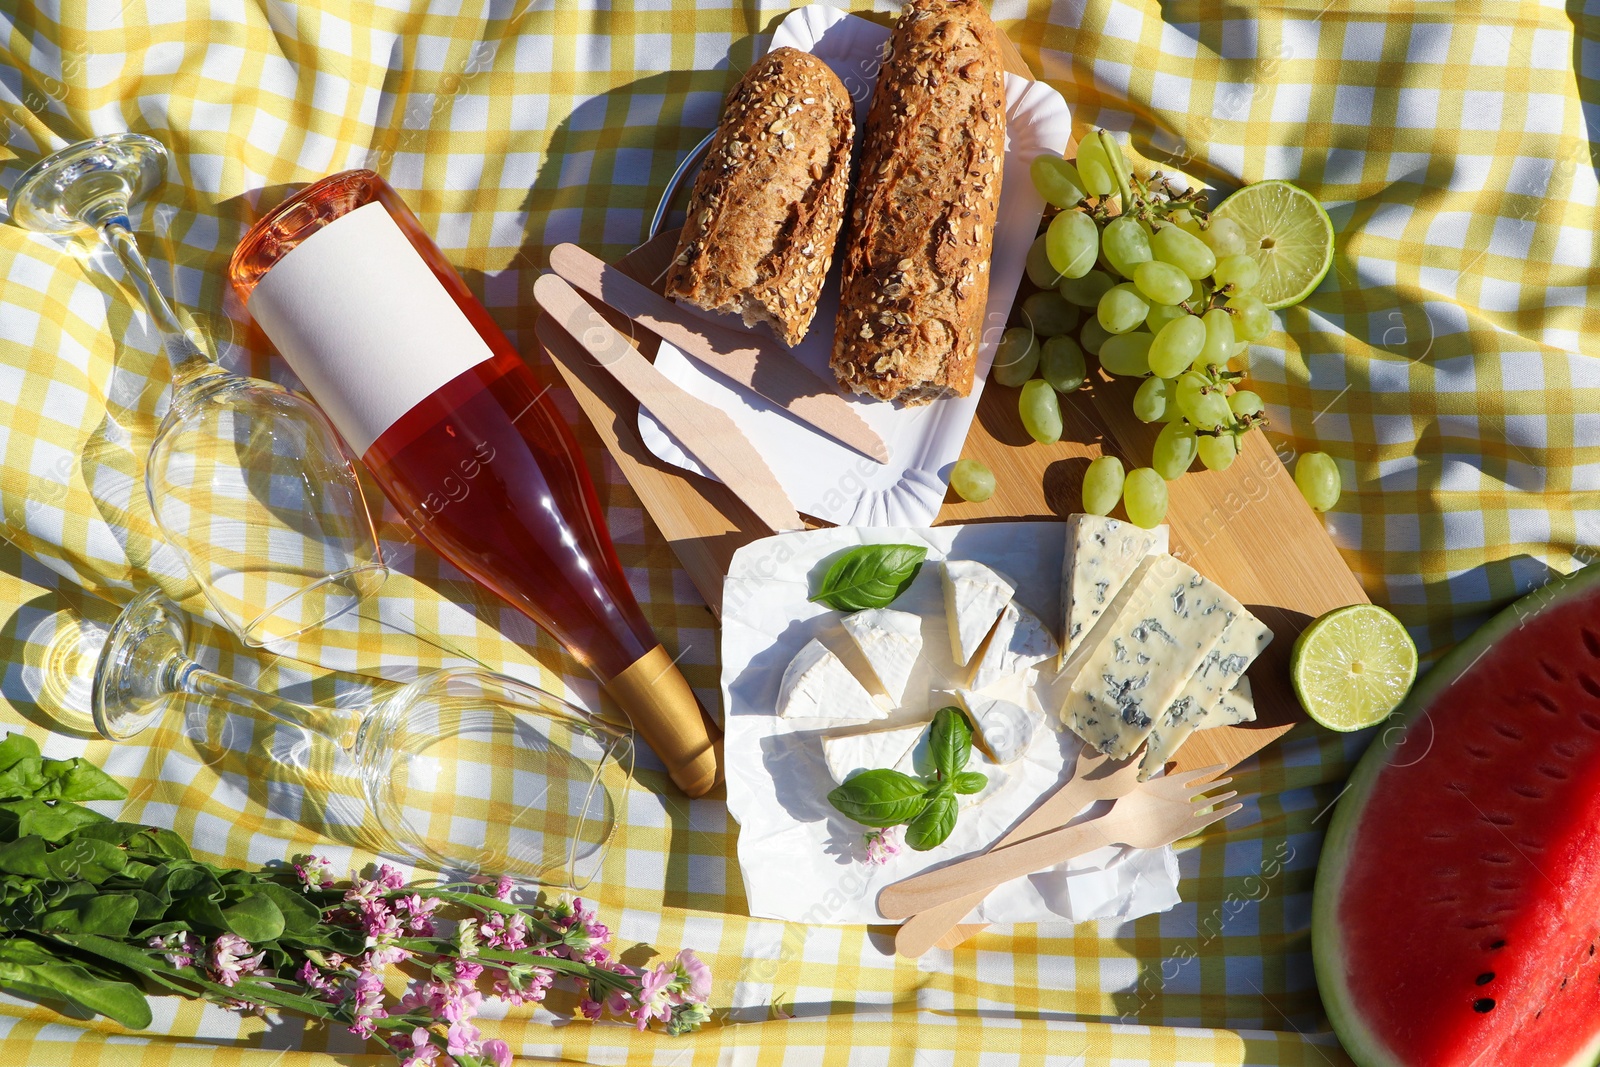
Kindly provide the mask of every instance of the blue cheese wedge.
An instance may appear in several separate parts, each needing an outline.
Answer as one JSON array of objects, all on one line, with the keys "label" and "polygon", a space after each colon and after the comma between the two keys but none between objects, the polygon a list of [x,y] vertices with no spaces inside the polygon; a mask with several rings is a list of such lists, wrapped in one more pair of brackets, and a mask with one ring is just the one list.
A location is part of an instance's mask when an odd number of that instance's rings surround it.
[{"label": "blue cheese wedge", "polygon": [[819,641],[813,638],[790,664],[782,677],[776,711],[780,717],[792,719],[802,718],[849,722],[871,721],[886,717],[886,712],[836,655]]},{"label": "blue cheese wedge", "polygon": [[1273,632],[1246,610],[1233,620],[1179,695],[1168,708],[1150,735],[1140,771],[1140,779],[1147,779],[1161,769],[1195,729],[1201,728],[1213,710],[1223,703],[1228,693],[1244,679],[1244,672],[1273,639]]},{"label": "blue cheese wedge", "polygon": [[859,648],[883,691],[897,707],[904,702],[904,694],[923,647],[922,622],[919,616],[907,612],[884,608],[863,610],[844,617],[841,624]]},{"label": "blue cheese wedge", "polygon": [[1011,700],[990,697],[959,689],[955,694],[966,709],[973,726],[976,739],[997,764],[1006,765],[1013,763],[1025,753],[1032,741],[1041,723],[1037,715]]},{"label": "blue cheese wedge", "polygon": [[[974,745],[963,770],[980,772],[986,776],[987,782],[978,793],[958,795],[959,807],[965,809],[974,806],[994,796],[1006,787],[1013,779],[1013,775],[988,758],[981,749]],[[935,770],[931,755],[931,732],[925,730],[897,765],[895,769],[914,776],[926,778],[934,778]]]},{"label": "blue cheese wedge", "polygon": [[1130,579],[1112,622],[1095,626],[1102,634],[1083,658],[1060,711],[1062,721],[1087,743],[1112,759],[1127,759],[1138,749],[1223,635],[1230,622],[1244,613],[1243,607],[1225,591],[1173,557],[1164,555],[1145,559]]},{"label": "blue cheese wedge", "polygon": [[1064,617],[1061,655],[1063,662],[1079,646],[1143,560],[1147,557],[1169,551],[1167,526],[1160,526],[1150,531],[1120,520],[1088,514],[1075,514],[1068,519],[1061,579],[1060,602]]},{"label": "blue cheese wedge", "polygon": [[909,726],[892,728],[863,733],[822,737],[821,744],[824,758],[831,775],[837,783],[842,784],[856,774],[867,770],[896,767],[927,730],[926,722]]},{"label": "blue cheese wedge", "polygon": [[1196,730],[1224,725],[1232,725],[1255,720],[1255,711],[1248,677],[1243,677],[1213,708],[1172,727],[1163,726],[1151,734],[1140,767],[1139,780],[1148,780],[1174,758],[1180,747]]},{"label": "blue cheese wedge", "polygon": [[945,560],[940,567],[945,599],[946,616],[954,661],[959,666],[966,666],[980,647],[1013,597],[1016,584],[999,572],[981,563],[967,560]]},{"label": "blue cheese wedge", "polygon": [[1242,677],[1234,688],[1224,695],[1220,701],[1201,717],[1197,729],[1207,729],[1220,726],[1237,725],[1256,720],[1256,711],[1248,677]]},{"label": "blue cheese wedge", "polygon": [[1059,646],[1046,626],[1034,613],[1013,600],[1005,606],[993,630],[969,669],[968,686],[974,690],[982,690],[1057,655]]}]

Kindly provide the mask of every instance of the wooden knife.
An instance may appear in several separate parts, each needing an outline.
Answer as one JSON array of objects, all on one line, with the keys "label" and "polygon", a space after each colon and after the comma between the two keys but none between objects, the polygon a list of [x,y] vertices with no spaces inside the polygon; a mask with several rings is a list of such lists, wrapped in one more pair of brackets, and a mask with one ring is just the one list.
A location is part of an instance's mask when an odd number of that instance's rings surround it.
[{"label": "wooden knife", "polygon": [[798,530],[806,528],[779,482],[740,429],[726,413],[682,389],[654,367],[574,289],[554,274],[543,274],[534,283],[535,298],[548,315],[592,355],[633,396],[700,462],[728,487],[773,531]]},{"label": "wooden knife", "polygon": [[865,422],[833,385],[810,371],[782,346],[757,332],[731,329],[672,302],[576,245],[564,242],[550,251],[550,268],[561,278],[642,325],[690,357],[764,397],[796,419],[881,463],[888,463],[890,453],[880,435]]}]

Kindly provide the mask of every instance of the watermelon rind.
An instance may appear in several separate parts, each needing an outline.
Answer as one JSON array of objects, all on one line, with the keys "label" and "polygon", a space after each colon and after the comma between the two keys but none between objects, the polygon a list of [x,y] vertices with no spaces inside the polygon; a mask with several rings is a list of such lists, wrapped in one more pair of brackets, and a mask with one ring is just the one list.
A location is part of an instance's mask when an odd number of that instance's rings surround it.
[{"label": "watermelon rind", "polygon": [[[1399,1060],[1368,1027],[1353,1002],[1345,980],[1346,966],[1337,910],[1352,842],[1365,815],[1373,786],[1392,755],[1403,750],[1413,726],[1425,716],[1435,697],[1466,671],[1497,641],[1548,609],[1600,590],[1600,565],[1592,565],[1552,581],[1512,603],[1448,653],[1418,683],[1393,715],[1377,728],[1378,733],[1352,773],[1334,811],[1319,860],[1313,898],[1312,935],[1314,969],[1322,1002],[1331,1024],[1350,1058],[1360,1067],[1418,1067]],[[1600,1056],[1599,1034],[1589,1047],[1570,1062],[1569,1067],[1592,1067]],[[1373,818],[1404,817],[1404,813],[1372,812]],[[1417,739],[1423,745],[1431,743],[1431,736]]]}]

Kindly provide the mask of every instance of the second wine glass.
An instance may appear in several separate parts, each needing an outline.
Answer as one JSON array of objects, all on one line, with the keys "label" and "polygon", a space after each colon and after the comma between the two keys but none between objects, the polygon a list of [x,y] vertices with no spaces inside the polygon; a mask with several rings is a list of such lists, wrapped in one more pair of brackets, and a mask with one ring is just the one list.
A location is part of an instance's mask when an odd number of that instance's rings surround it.
[{"label": "second wine glass", "polygon": [[[97,730],[112,741],[129,740],[164,714],[170,697],[181,694],[225,700],[275,720],[306,729],[336,744],[355,764],[380,851],[401,855],[431,869],[497,876],[568,889],[580,889],[597,873],[617,822],[618,803],[632,780],[632,736],[540,689],[510,677],[478,669],[438,669],[396,689],[367,708],[346,709],[296,703],[249,687],[206,669],[187,653],[185,617],[157,590],[150,590],[129,603],[107,633],[92,681],[92,713]],[[223,737],[197,737],[203,747],[226,748]],[[212,716],[208,729],[227,719]]]}]

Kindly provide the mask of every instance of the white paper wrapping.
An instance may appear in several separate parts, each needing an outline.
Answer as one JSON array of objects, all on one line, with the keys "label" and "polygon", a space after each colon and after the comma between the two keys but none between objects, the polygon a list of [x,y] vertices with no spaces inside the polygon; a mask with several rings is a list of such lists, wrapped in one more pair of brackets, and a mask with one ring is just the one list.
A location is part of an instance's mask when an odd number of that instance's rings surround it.
[{"label": "white paper wrapping", "polygon": [[[1044,205],[1028,175],[1030,162],[1043,151],[1062,153],[1071,137],[1070,113],[1061,95],[1048,85],[1007,74],[1007,144],[995,234],[985,332],[972,394],[911,408],[866,398],[851,397],[857,411],[883,438],[891,453],[891,462],[882,466],[789,416],[754,393],[702,368],[668,344],[661,344],[655,366],[683,388],[727,412],[762,455],[799,511],[834,523],[879,526],[917,526],[931,523],[945,494],[949,471],[959,456],[979,400],[989,364],[1009,314]],[[856,103],[858,133],[864,122],[888,29],[825,5],[815,4],[790,12],[776,29],[770,47],[788,46],[817,54],[838,74]],[[838,301],[839,270],[835,263],[808,337],[793,351],[794,357],[831,383],[829,360]],[[702,474],[708,474],[641,408],[638,422],[645,445],[659,458]],[[729,324],[744,329],[737,317],[729,316]]]},{"label": "white paper wrapping", "polygon": [[[874,728],[922,718],[955,699],[930,689],[950,686],[954,665],[949,648],[937,562],[945,558],[974,559],[996,568],[1017,582],[1017,600],[1047,620],[1056,620],[1064,524],[1040,522],[916,528],[839,528],[783,534],[751,543],[736,553],[725,583],[722,646],[728,804],[740,826],[738,854],[752,916],[817,924],[883,923],[875,904],[878,891],[894,881],[992,844],[1061,782],[1078,743],[1070,733],[1041,729],[1020,761],[1006,768],[1013,778],[1000,792],[962,814],[949,840],[925,854],[906,850],[881,868],[864,863],[861,826],[834,811],[825,796],[834,785],[822,757],[819,735],[830,730],[816,721],[780,719],[773,713],[783,669],[810,639],[820,639],[860,673],[860,656],[839,622],[841,614],[808,601],[809,592],[836,553],[863,543],[926,544],[929,558],[912,586],[892,606],[923,616],[924,653],[907,691],[907,704]],[[1166,910],[1177,903],[1177,863],[1171,849],[1141,850],[1106,847],[1059,867],[996,888],[970,919],[992,923],[1131,918]],[[1038,679],[1029,671],[1016,682],[1013,697],[1039,707],[1031,687]]]}]

